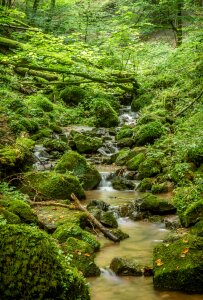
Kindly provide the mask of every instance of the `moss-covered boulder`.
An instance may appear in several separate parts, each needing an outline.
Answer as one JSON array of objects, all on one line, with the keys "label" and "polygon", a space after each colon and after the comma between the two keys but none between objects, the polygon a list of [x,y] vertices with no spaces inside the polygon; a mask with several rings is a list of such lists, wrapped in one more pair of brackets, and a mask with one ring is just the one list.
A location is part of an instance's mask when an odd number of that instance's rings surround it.
[{"label": "moss-covered boulder", "polygon": [[146,144],[153,144],[156,139],[161,137],[161,136],[164,132],[164,128],[161,122],[159,121],[155,121],[147,124],[141,125],[138,130],[135,127],[135,144],[139,146],[142,146]]},{"label": "moss-covered boulder", "polygon": [[131,138],[133,136],[134,132],[132,128],[130,127],[125,126],[123,127],[117,132],[116,137],[115,137],[117,141],[122,140],[124,138]]},{"label": "moss-covered boulder", "polygon": [[116,112],[112,107],[107,100],[101,98],[100,100],[99,98],[94,101],[92,109],[92,112],[95,117],[96,126],[99,127],[113,127],[118,125],[119,121],[119,120],[118,116]]},{"label": "moss-covered boulder", "polygon": [[85,198],[84,190],[81,186],[77,177],[73,175],[67,173],[65,174],[61,174],[53,171],[49,172],[29,172],[23,175],[22,190],[31,196],[41,200],[50,199],[71,199],[71,194],[74,193],[79,199]]},{"label": "moss-covered boulder", "polygon": [[126,138],[121,139],[117,141],[117,146],[121,148],[122,147],[131,147],[135,145],[135,142],[133,138],[126,137]]},{"label": "moss-covered boulder", "polygon": [[34,141],[30,139],[26,138],[17,138],[15,144],[7,146],[4,147],[0,149],[0,168],[3,172],[4,169],[6,173],[7,172],[11,170],[15,170],[16,172],[21,167],[21,171],[30,161],[31,164],[32,160],[32,151],[34,147]]},{"label": "moss-covered boulder", "polygon": [[16,215],[14,213],[10,212],[6,209],[2,207],[0,207],[0,214],[3,219],[7,221],[5,222],[8,224],[20,224],[21,222],[20,218]]},{"label": "moss-covered boulder", "polygon": [[177,188],[175,192],[175,196],[173,197],[173,201],[177,208],[178,215],[183,226],[188,227],[196,223],[201,220],[203,220],[203,199],[201,193],[201,192],[197,187],[192,185],[192,186],[187,187],[183,187]]},{"label": "moss-covered boulder", "polygon": [[89,190],[95,188],[99,183],[101,179],[101,175],[100,174],[94,166],[89,164],[83,156],[74,151],[67,151],[61,158],[58,162],[55,167],[56,172],[66,173],[64,172],[70,171],[76,176],[77,176],[80,181],[85,189]]},{"label": "moss-covered boulder", "polygon": [[94,263],[94,259],[95,257],[94,252],[92,248],[88,243],[73,237],[69,237],[66,242],[62,244],[62,248],[65,254],[69,256],[71,255],[70,264],[71,266],[75,266],[85,277],[99,276],[100,274],[100,270],[98,266]]},{"label": "moss-covered boulder", "polygon": [[154,276],[153,280],[155,288],[167,290],[178,290],[195,293],[203,293],[203,262],[202,258],[203,252],[203,238],[193,235],[186,235],[171,243],[167,241],[167,242],[159,245],[155,247],[153,257],[154,269]]},{"label": "moss-covered boulder", "polygon": [[143,272],[141,266],[134,260],[136,259],[130,259],[118,257],[116,257],[111,261],[110,266],[110,267],[117,275],[126,276],[142,276]]},{"label": "moss-covered boulder", "polygon": [[101,200],[92,200],[88,203],[87,208],[90,212],[91,210],[96,208],[101,210],[104,211],[108,211],[110,204],[107,203]]},{"label": "moss-covered boulder", "polygon": [[72,131],[71,134],[72,137],[76,147],[77,151],[82,154],[83,153],[93,153],[97,151],[102,145],[102,141],[100,138],[96,137],[91,137],[76,131]]},{"label": "moss-covered boulder", "polygon": [[149,93],[145,93],[147,94],[143,94],[138,97],[136,97],[133,99],[131,103],[131,107],[132,111],[138,112],[140,109],[150,104],[151,104],[152,100],[154,97],[154,95]]},{"label": "moss-covered boulder", "polygon": [[195,224],[191,229],[191,233],[199,236],[203,237],[203,220],[201,220]]},{"label": "moss-covered boulder", "polygon": [[151,178],[144,178],[139,184],[137,188],[138,191],[143,192],[150,191],[152,187],[153,183],[153,179]]},{"label": "moss-covered boulder", "polygon": [[37,299],[70,299],[74,300],[81,299],[87,300],[90,299],[88,288],[81,274],[74,268],[70,267],[67,263],[65,258],[57,246],[53,239],[49,237],[46,233],[34,228],[23,225],[5,225],[0,227],[0,293],[2,299],[24,299],[28,300]]},{"label": "moss-covered boulder", "polygon": [[108,230],[115,236],[120,240],[118,241],[121,241],[127,238],[129,238],[129,235],[121,230],[120,228],[115,228]]},{"label": "moss-covered boulder", "polygon": [[140,153],[138,154],[129,160],[128,160],[126,164],[128,169],[129,170],[133,170],[137,171],[139,167],[140,163],[142,163],[145,159],[145,155],[144,153]]},{"label": "moss-covered boulder", "polygon": [[138,211],[144,212],[148,212],[151,214],[155,214],[162,215],[172,213],[174,213],[176,210],[175,206],[170,202],[168,200],[162,199],[161,199],[158,197],[149,193],[146,193],[142,198],[142,199],[137,200],[135,203],[138,209]]},{"label": "moss-covered boulder", "polygon": [[47,152],[55,151],[64,152],[68,150],[70,150],[70,148],[67,143],[68,142],[66,142],[61,139],[50,139],[46,138],[43,143],[43,146],[46,148]]},{"label": "moss-covered boulder", "polygon": [[[11,218],[12,217],[13,221],[15,219],[18,223],[37,224],[38,224],[38,219],[36,215],[31,208],[29,204],[21,200],[10,199],[2,198],[4,199],[0,200],[0,206],[1,206],[5,209],[4,214],[5,216],[9,217],[9,214]],[[12,218],[7,219],[9,218],[5,218],[9,221],[7,222],[11,224],[17,223],[15,222],[10,223],[11,219]],[[20,221],[20,222],[18,221],[19,219]]]},{"label": "moss-covered boulder", "polygon": [[130,153],[130,149],[128,148],[124,148],[120,150],[116,155],[116,159],[115,161],[116,165],[120,166],[125,165],[126,162],[129,158]]},{"label": "moss-covered boulder", "polygon": [[161,163],[159,159],[147,157],[144,161],[140,162],[139,167],[138,165],[139,179],[148,178],[152,177],[160,173],[162,169]]},{"label": "moss-covered boulder", "polygon": [[78,86],[70,86],[72,87],[67,87],[60,92],[60,96],[66,104],[71,105],[76,105],[84,98],[85,94],[84,89],[82,87]]},{"label": "moss-covered boulder", "polygon": [[107,227],[112,228],[117,228],[118,226],[118,224],[113,212],[112,211],[108,211],[106,212],[102,212],[100,216],[100,220],[99,221],[104,225]]},{"label": "moss-covered boulder", "polygon": [[69,237],[73,237],[83,241],[87,243],[91,246],[94,251],[98,251],[100,247],[100,244],[92,234],[82,229],[78,225],[69,223],[65,223],[57,228],[53,235],[53,237],[57,239],[60,243],[62,243],[66,242]]}]

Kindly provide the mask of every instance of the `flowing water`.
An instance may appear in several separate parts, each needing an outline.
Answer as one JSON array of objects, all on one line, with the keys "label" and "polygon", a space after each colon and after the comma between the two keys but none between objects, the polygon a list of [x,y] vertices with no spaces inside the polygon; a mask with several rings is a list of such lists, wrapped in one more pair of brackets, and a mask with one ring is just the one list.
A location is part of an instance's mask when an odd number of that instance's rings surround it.
[{"label": "flowing water", "polygon": [[[153,287],[152,277],[131,277],[133,276],[120,277],[116,276],[109,268],[111,260],[115,257],[120,257],[135,258],[141,265],[152,266],[152,255],[153,247],[158,243],[162,242],[168,231],[165,228],[163,223],[152,223],[144,221],[135,222],[130,220],[127,218],[118,218],[119,229],[129,234],[129,238],[124,240],[119,243],[114,243],[102,237],[100,239],[101,245],[101,250],[97,255],[95,262],[101,269],[101,276],[99,277],[89,279],[91,290],[91,300],[159,300],[163,299],[170,300],[201,300],[203,299],[202,295],[190,295],[179,292],[163,291],[156,291]],[[102,180],[97,190],[90,191],[86,192],[88,202],[89,200],[95,199],[102,200],[114,206],[124,204],[134,199],[138,196],[138,193],[134,191],[117,191],[112,188],[109,178],[110,173],[106,169],[105,172],[101,172]]]}]

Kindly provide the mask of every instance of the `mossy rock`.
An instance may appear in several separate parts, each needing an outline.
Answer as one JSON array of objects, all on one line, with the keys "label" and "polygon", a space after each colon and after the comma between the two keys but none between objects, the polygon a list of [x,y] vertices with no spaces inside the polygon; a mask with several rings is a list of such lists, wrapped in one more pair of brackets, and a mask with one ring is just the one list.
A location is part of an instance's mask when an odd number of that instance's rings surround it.
[{"label": "mossy rock", "polygon": [[115,161],[116,165],[121,166],[126,164],[126,162],[129,158],[130,153],[130,149],[128,148],[123,148],[125,149],[121,149],[116,155],[116,159]]},{"label": "mossy rock", "polygon": [[202,249],[203,245],[203,238],[192,235],[185,235],[172,243],[169,242],[161,244],[155,247],[153,256],[154,268],[153,267],[154,275],[153,281],[155,288],[166,290],[178,290],[187,292],[198,293],[203,293],[203,262],[202,257],[203,253]]},{"label": "mossy rock", "polygon": [[62,248],[65,254],[69,256],[71,255],[70,264],[72,266],[77,268],[83,275],[83,276],[88,277],[98,276],[100,275],[100,271],[99,267],[95,264],[94,259],[95,256],[92,247],[87,243],[81,240],[79,240],[73,237],[69,237],[66,242],[62,244]]},{"label": "mossy rock", "polygon": [[202,219],[203,219],[203,199],[201,195],[201,191],[199,191],[197,187],[193,185],[190,186],[177,188],[175,192],[175,196],[173,197],[173,201],[177,208],[177,212],[180,219],[182,225],[188,227],[196,223]]},{"label": "mossy rock", "polygon": [[101,210],[104,211],[108,211],[110,204],[107,203],[101,200],[92,200],[88,203],[87,208],[87,209],[91,211],[91,210],[96,208]]},{"label": "mossy rock", "polygon": [[26,138],[17,138],[15,144],[11,146],[5,146],[4,148],[0,149],[0,167],[5,168],[5,167],[9,169],[14,167],[18,167],[22,166],[23,162],[25,165],[29,158],[30,159],[32,155],[32,151],[34,147],[34,141],[30,139]]},{"label": "mossy rock", "polygon": [[71,105],[75,105],[79,104],[80,101],[84,98],[85,94],[84,89],[81,87],[77,86],[73,86],[71,87],[67,87],[63,90],[60,92],[60,96],[66,104]]},{"label": "mossy rock", "polygon": [[139,211],[144,212],[148,212],[152,214],[156,214],[161,215],[173,213],[177,210],[176,209],[172,203],[164,199],[161,199],[156,196],[149,193],[146,193],[143,197],[135,202],[136,205]]},{"label": "mossy rock", "polygon": [[69,223],[65,223],[57,228],[55,232],[53,233],[53,237],[57,239],[60,243],[62,243],[66,242],[69,237],[73,237],[81,240],[89,244],[94,250],[94,251],[98,251],[100,247],[100,244],[92,234],[82,229],[78,225]]},{"label": "mossy rock", "polygon": [[130,259],[118,257],[116,257],[111,261],[110,266],[110,268],[117,274],[115,275],[126,276],[142,276],[143,274],[143,272],[141,266],[137,263],[135,259]]},{"label": "mossy rock", "polygon": [[135,145],[135,141],[134,138],[128,137],[124,138],[123,138],[117,141],[117,146],[120,147],[131,147]]},{"label": "mossy rock", "polygon": [[164,193],[169,192],[169,189],[173,187],[173,184],[168,182],[164,182],[162,183],[156,183],[152,185],[151,192],[154,194]]},{"label": "mossy rock", "polygon": [[117,133],[115,138],[116,138],[117,141],[122,140],[124,138],[131,138],[133,136],[134,132],[132,128],[128,127],[122,127]]},{"label": "mossy rock", "polygon": [[143,192],[150,191],[152,187],[153,183],[154,180],[151,178],[144,178],[139,184],[137,188],[138,191]]},{"label": "mossy rock", "polygon": [[176,164],[175,164],[171,171],[171,174],[170,174],[172,181],[173,181],[178,184],[183,185],[181,184],[185,184],[192,180],[193,180],[194,176],[193,169],[192,165],[189,163],[178,163]]},{"label": "mossy rock", "polygon": [[20,224],[21,222],[20,218],[15,214],[11,212],[4,208],[0,207],[0,214],[3,218],[4,219],[5,219],[7,224]]},{"label": "mossy rock", "polygon": [[140,153],[138,154],[134,157],[127,161],[126,165],[127,165],[128,170],[133,170],[137,171],[139,167],[140,163],[142,163],[145,159],[145,155],[144,153]]},{"label": "mossy rock", "polygon": [[74,268],[70,267],[67,263],[65,258],[61,253],[54,240],[45,233],[38,229],[23,225],[5,225],[0,227],[0,291],[2,299],[24,299],[28,300],[37,299],[68,299],[75,300],[82,299],[86,300],[90,299],[88,288],[81,274]]},{"label": "mossy rock", "polygon": [[186,156],[187,161],[195,163],[195,165],[199,167],[203,162],[203,143],[201,139],[200,139],[199,143],[194,145],[192,144],[189,148],[187,152],[187,158]]},{"label": "mossy rock", "polygon": [[75,176],[67,173],[65,174],[61,174],[53,171],[49,172],[48,171],[44,172],[29,172],[23,175],[23,179],[22,186],[21,190],[26,193],[33,197],[34,195],[38,200],[53,199],[71,199],[71,194],[73,193],[80,199],[84,199],[85,197],[84,191],[80,184],[78,178]]},{"label": "mossy rock", "polygon": [[74,151],[67,151],[61,158],[58,162],[55,167],[55,170],[58,172],[64,173],[68,171],[72,172],[75,176],[77,176],[80,181],[85,189],[92,189],[96,187],[99,183],[101,180],[101,176],[100,174],[94,166],[89,164],[83,156]]},{"label": "mossy rock", "polygon": [[140,163],[138,169],[139,175],[139,179],[148,178],[152,177],[160,173],[162,168],[159,160],[154,158],[147,158],[142,162]]},{"label": "mossy rock", "polygon": [[108,230],[115,236],[120,240],[118,241],[121,241],[127,238],[129,238],[129,235],[121,230],[120,228],[115,228]]},{"label": "mossy rock", "polygon": [[100,100],[99,98],[95,100],[93,104],[92,113],[95,117],[96,126],[99,127],[113,127],[118,125],[119,124],[119,120],[118,116],[116,112],[112,107],[107,100],[101,98]]},{"label": "mossy rock", "polygon": [[8,211],[16,215],[20,218],[23,223],[32,224],[38,224],[38,219],[29,205],[23,201],[19,200],[12,200],[14,201],[9,201]]},{"label": "mossy rock", "polygon": [[142,146],[146,144],[150,144],[154,143],[155,140],[161,137],[164,132],[164,128],[161,122],[157,121],[153,121],[155,122],[150,122],[147,124],[141,125],[138,130],[135,127],[135,135],[134,140],[135,138],[135,144],[138,146]]},{"label": "mossy rock", "polygon": [[102,141],[100,138],[94,137],[94,138],[78,132],[74,131],[72,131],[71,134],[73,138],[74,142],[76,146],[77,151],[82,154],[85,153],[93,153],[97,151],[102,145]]},{"label": "mossy rock", "polygon": [[100,220],[99,221],[105,226],[109,228],[117,228],[118,226],[117,220],[116,219],[112,211],[105,211],[107,212],[102,211],[100,216]]},{"label": "mossy rock", "polygon": [[60,139],[45,139],[43,143],[43,145],[46,149],[48,152],[55,151],[64,152],[68,150],[70,150],[70,148],[67,143],[67,142],[64,141]]},{"label": "mossy rock", "polygon": [[203,237],[203,220],[201,220],[195,224],[191,229],[191,233],[199,236]]},{"label": "mossy rock", "polygon": [[117,176],[113,178],[112,183],[113,188],[117,190],[133,190],[135,189],[135,185],[131,180],[127,180],[126,178],[118,176]]}]

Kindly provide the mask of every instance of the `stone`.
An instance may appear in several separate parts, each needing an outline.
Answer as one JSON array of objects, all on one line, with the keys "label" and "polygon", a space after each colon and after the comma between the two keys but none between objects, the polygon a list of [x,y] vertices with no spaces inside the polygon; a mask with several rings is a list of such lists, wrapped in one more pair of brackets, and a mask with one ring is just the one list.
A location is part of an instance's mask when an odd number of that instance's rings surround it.
[{"label": "stone", "polygon": [[143,274],[143,272],[141,266],[135,261],[137,260],[124,258],[118,257],[114,257],[110,264],[110,268],[117,274],[115,275],[126,276],[142,276]]}]

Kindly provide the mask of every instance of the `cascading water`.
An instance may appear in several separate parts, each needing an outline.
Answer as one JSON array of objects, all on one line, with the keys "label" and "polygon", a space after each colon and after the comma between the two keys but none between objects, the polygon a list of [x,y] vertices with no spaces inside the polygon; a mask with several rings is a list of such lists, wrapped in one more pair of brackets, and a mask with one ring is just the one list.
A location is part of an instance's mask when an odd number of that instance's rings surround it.
[{"label": "cascading water", "polygon": [[102,178],[98,187],[98,190],[103,191],[112,191],[114,190],[112,186],[111,180],[109,178],[111,174],[111,172],[100,172],[101,178]]}]

